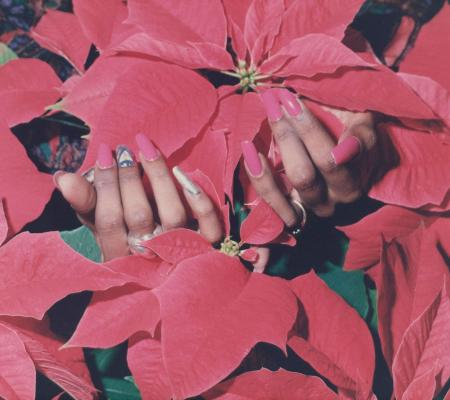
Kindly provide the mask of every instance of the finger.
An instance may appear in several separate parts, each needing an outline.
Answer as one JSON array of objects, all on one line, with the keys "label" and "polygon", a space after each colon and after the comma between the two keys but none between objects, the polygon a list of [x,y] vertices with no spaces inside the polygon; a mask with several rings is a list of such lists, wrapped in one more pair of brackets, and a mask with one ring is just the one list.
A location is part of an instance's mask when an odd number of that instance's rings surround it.
[{"label": "finger", "polygon": [[179,166],[173,168],[173,174],[182,187],[186,196],[186,199],[193,212],[194,216],[198,221],[200,232],[206,239],[212,243],[220,241],[222,237],[222,226],[213,203],[209,197],[205,194],[203,190],[188,177]]},{"label": "finger", "polygon": [[164,230],[174,229],[172,228],[182,227],[186,225],[186,213],[171,174],[166,164],[158,150],[154,146],[150,140],[144,134],[137,134],[136,139],[140,152],[140,159],[145,172],[150,181],[157,206],[159,218]]},{"label": "finger", "polygon": [[266,160],[262,155],[258,153],[253,143],[249,141],[245,141],[241,143],[244,158],[244,162],[247,173],[252,184],[259,196],[265,200],[275,211],[288,227],[291,227],[295,225],[297,221],[297,217],[294,210],[276,184]]},{"label": "finger", "polygon": [[130,236],[138,238],[152,233],[155,229],[153,214],[144,189],[138,166],[135,159],[134,155],[128,147],[121,145],[116,148],[116,158],[118,166],[119,184],[121,198],[125,223],[128,229]]},{"label": "finger", "polygon": [[124,220],[118,180],[117,166],[112,156],[112,152],[108,146],[104,144],[100,144],[98,152],[97,162],[95,170],[95,179],[94,183],[97,194],[97,203],[95,213],[95,226],[100,247],[105,261],[106,261],[129,254],[127,239],[127,234]]},{"label": "finger", "polygon": [[253,263],[254,271],[255,272],[263,273],[269,261],[270,256],[270,252],[269,248],[263,247],[253,247],[253,248],[258,254],[258,259]]},{"label": "finger", "polygon": [[278,146],[285,171],[288,178],[292,185],[299,193],[302,200],[310,209],[327,202],[327,193],[322,179],[316,172],[316,170],[305,147],[294,128],[289,122],[283,113],[279,99],[275,96],[276,91],[269,90],[261,95],[262,100],[267,112],[272,131],[273,136]]},{"label": "finger", "polygon": [[355,200],[360,194],[357,181],[346,167],[337,164],[332,153],[335,144],[333,139],[322,125],[306,107],[294,94],[286,90],[279,90],[277,93],[283,105],[287,119],[305,146],[308,153],[313,163],[318,169],[326,184],[328,191],[328,201],[322,203],[322,207],[330,209],[324,213],[318,210],[317,206],[308,204],[302,197],[302,199],[316,214],[324,216],[330,215],[333,211],[333,203],[338,202],[347,202]]},{"label": "finger", "polygon": [[331,153],[336,165],[343,165],[356,158],[363,152],[368,152],[374,148],[377,141],[377,137],[374,126],[373,115],[370,113],[355,113],[354,117],[349,120],[349,123],[346,129],[339,139],[338,145],[333,148]]},{"label": "finger", "polygon": [[96,203],[96,192],[92,185],[83,177],[79,175],[71,173],[67,173],[62,171],[59,171],[52,176],[56,187],[60,190],[63,196],[79,216],[82,221],[93,230],[94,224],[94,211]]}]

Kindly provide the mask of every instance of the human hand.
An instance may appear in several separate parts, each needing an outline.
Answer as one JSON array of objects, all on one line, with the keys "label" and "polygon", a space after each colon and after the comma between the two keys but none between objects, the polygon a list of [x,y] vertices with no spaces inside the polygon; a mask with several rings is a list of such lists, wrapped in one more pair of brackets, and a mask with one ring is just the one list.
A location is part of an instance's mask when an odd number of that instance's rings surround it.
[{"label": "human hand", "polygon": [[286,175],[293,188],[290,201],[275,183],[269,164],[263,155],[258,152],[253,143],[249,142],[242,143],[246,171],[255,190],[277,213],[289,228],[295,226],[304,209],[295,206],[298,201],[321,218],[333,215],[337,203],[350,203],[358,199],[366,189],[366,179],[370,160],[376,147],[376,134],[374,126],[374,116],[370,113],[359,113],[337,110],[331,110],[345,126],[345,130],[339,139],[338,144],[322,125],[298,98],[288,90],[271,89],[261,94],[273,135],[278,147]]},{"label": "human hand", "polygon": [[[76,212],[81,222],[92,230],[101,249],[104,261],[127,255],[131,252],[145,254],[147,250],[138,244],[143,241],[149,240],[153,234],[175,228],[185,227],[187,223],[187,213],[170,171],[160,153],[146,136],[140,134],[135,137],[139,150],[139,157],[144,171],[150,182],[156,207],[152,208],[145,192],[138,165],[132,152],[126,146],[117,146],[115,161],[111,150],[105,143],[99,146],[97,161],[94,171],[95,180],[93,185],[84,177],[76,174],[59,172],[54,175],[55,184]],[[213,203],[201,188],[196,184],[179,168],[175,166],[173,173],[183,189],[184,196],[198,223],[200,233],[212,243],[221,240],[223,232],[221,223]],[[156,224],[157,218],[161,225]]]}]

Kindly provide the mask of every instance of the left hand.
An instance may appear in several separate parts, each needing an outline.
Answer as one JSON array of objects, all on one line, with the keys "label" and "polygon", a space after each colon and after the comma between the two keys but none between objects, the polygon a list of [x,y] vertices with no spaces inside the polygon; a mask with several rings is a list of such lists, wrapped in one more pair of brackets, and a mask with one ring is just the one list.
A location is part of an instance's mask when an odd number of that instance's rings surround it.
[{"label": "left hand", "polygon": [[[337,144],[333,138],[299,99],[290,90],[271,90],[264,92],[261,96],[268,115],[269,122],[280,153],[286,175],[294,189],[291,194],[291,198],[300,201],[305,207],[321,217],[327,217],[333,215],[337,203],[349,203],[355,201],[367,190],[364,172],[374,167],[372,160],[376,147],[377,137],[374,126],[374,117],[372,113],[360,113],[337,110],[331,110],[343,123],[346,127]],[[243,150],[246,170],[252,184],[257,192],[277,213],[289,228],[295,226],[302,210],[296,210],[288,199],[276,185],[269,164],[263,155],[258,153],[252,142],[243,142]]]}]

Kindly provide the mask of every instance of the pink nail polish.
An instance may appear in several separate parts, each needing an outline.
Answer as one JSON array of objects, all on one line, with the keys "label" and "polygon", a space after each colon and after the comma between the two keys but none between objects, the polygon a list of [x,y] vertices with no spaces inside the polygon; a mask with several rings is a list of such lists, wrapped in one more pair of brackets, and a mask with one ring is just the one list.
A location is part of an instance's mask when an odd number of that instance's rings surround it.
[{"label": "pink nail polish", "polygon": [[241,141],[241,146],[246,166],[248,170],[252,176],[257,177],[261,175],[263,171],[263,167],[258,153],[254,144],[250,141]]},{"label": "pink nail polish", "polygon": [[297,98],[293,93],[288,90],[284,89],[280,89],[277,93],[280,100],[283,106],[290,116],[297,117],[302,114],[302,109],[300,103],[299,103]]},{"label": "pink nail polish", "polygon": [[108,169],[113,167],[114,165],[114,161],[113,157],[112,152],[109,146],[103,143],[100,143],[97,154],[97,166],[101,169]]},{"label": "pink nail polish", "polygon": [[264,106],[265,106],[268,117],[271,122],[276,122],[281,119],[283,115],[279,101],[276,95],[274,90],[269,89],[260,95]]},{"label": "pink nail polish", "polygon": [[144,134],[140,133],[141,134],[136,135],[135,139],[141,153],[147,161],[153,161],[159,158],[160,157],[160,153],[159,152],[150,140]]},{"label": "pink nail polish", "polygon": [[331,153],[335,161],[336,165],[341,165],[346,163],[354,158],[360,154],[362,148],[360,140],[354,136],[349,136],[340,143],[333,149]]},{"label": "pink nail polish", "polygon": [[54,184],[57,189],[60,190],[59,181],[60,177],[67,173],[64,171],[56,171],[58,172],[54,173],[52,177],[53,181]]}]

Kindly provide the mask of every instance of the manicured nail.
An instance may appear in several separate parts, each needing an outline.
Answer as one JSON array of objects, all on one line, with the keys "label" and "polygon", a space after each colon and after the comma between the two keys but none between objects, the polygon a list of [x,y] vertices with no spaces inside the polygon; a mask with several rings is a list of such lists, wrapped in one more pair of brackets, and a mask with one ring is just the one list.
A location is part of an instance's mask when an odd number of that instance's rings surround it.
[{"label": "manicured nail", "polygon": [[353,136],[349,136],[340,143],[332,150],[331,154],[335,161],[336,165],[341,165],[346,163],[354,158],[359,155],[362,149],[362,146],[360,141],[357,137]]},{"label": "manicured nail", "polygon": [[133,152],[127,147],[124,145],[118,145],[116,149],[116,157],[119,168],[133,167],[136,164]]},{"label": "manicured nail", "polygon": [[246,166],[252,176],[257,177],[261,175],[263,171],[263,167],[259,155],[255,146],[252,141],[241,141],[241,146]]},{"label": "manicured nail", "polygon": [[57,189],[60,190],[59,181],[59,180],[61,176],[66,174],[66,172],[64,171],[56,171],[58,172],[54,173],[52,177],[53,181],[54,184]]},{"label": "manicured nail", "polygon": [[90,184],[94,183],[95,170],[94,168],[90,168],[90,169],[83,173],[82,175]]},{"label": "manicured nail", "polygon": [[179,166],[175,166],[172,170],[175,177],[182,187],[189,193],[193,195],[197,195],[201,193],[200,189],[184,172]]},{"label": "manicured nail", "polygon": [[269,89],[260,95],[264,106],[266,110],[268,117],[271,122],[276,122],[281,119],[283,115],[279,101],[275,94],[275,91]]},{"label": "manicured nail", "polygon": [[159,158],[160,157],[160,153],[159,152],[150,140],[145,135],[141,133],[141,134],[136,135],[135,139],[141,153],[147,161],[153,161]]},{"label": "manicured nail", "polygon": [[302,112],[302,108],[297,98],[293,93],[288,90],[284,89],[280,90],[278,90],[278,96],[283,106],[288,113],[290,115],[294,117],[299,117],[300,116]]},{"label": "manicured nail", "polygon": [[113,157],[112,152],[109,146],[103,143],[102,142],[99,146],[97,154],[97,166],[101,169],[108,169],[113,167],[114,165],[114,161]]}]

